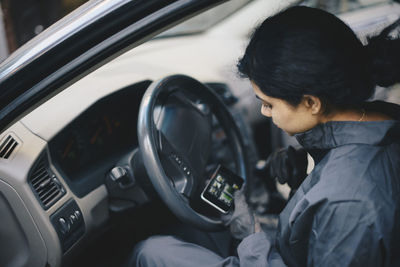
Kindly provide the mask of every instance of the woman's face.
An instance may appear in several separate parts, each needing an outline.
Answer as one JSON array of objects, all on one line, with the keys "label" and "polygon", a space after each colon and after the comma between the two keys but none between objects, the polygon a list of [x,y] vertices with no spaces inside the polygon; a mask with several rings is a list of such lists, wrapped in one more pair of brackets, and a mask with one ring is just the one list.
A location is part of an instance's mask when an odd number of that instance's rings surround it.
[{"label": "woman's face", "polygon": [[274,124],[286,132],[290,135],[293,135],[297,133],[304,132],[314,127],[319,123],[318,118],[314,113],[311,106],[304,102],[307,100],[302,101],[299,105],[295,107],[283,100],[278,98],[270,97],[264,94],[256,84],[253,81],[252,84],[253,88],[256,95],[262,102],[261,107],[261,114],[267,117],[271,117]]}]

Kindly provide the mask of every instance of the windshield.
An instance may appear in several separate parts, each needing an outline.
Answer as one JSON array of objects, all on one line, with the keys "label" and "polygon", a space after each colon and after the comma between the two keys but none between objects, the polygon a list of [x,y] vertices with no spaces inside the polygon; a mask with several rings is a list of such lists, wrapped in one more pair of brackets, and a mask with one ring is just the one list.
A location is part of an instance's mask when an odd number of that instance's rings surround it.
[{"label": "windshield", "polygon": [[[202,32],[215,25],[233,14],[242,8],[247,4],[254,0],[231,0],[219,6],[192,18],[168,30],[157,36],[157,38],[164,37],[170,37],[180,35],[194,34]],[[375,5],[392,2],[389,0],[305,0],[301,4],[313,7],[320,8],[335,14],[339,14],[348,12]]]},{"label": "windshield", "polygon": [[331,13],[338,14],[348,12],[353,10],[357,10],[363,8],[379,4],[393,2],[389,0],[333,0],[335,1],[329,0],[306,0],[302,3],[305,5],[323,9]]},{"label": "windshield", "polygon": [[253,0],[231,0],[215,8],[213,8],[178,25],[168,30],[157,36],[158,37],[169,37],[179,35],[193,34],[205,31],[207,29],[223,20],[231,15]]}]

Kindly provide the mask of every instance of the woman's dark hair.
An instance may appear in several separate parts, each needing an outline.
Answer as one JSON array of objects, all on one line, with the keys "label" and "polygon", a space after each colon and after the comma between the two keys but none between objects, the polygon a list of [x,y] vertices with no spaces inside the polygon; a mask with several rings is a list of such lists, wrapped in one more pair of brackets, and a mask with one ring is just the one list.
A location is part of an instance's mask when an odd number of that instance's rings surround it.
[{"label": "woman's dark hair", "polygon": [[365,47],[348,26],[335,16],[322,10],[301,6],[297,6],[285,10],[267,19],[255,30],[247,47],[244,56],[239,60],[238,69],[241,75],[248,78],[256,84],[266,95],[282,99],[295,106],[299,104],[303,96],[307,94],[319,97],[325,104],[325,109],[329,106],[342,107],[351,107],[359,105],[372,96],[376,85],[386,86],[394,84],[400,80],[400,40],[390,40],[389,33],[400,24],[399,21],[388,27],[379,35],[368,40],[370,44]]}]

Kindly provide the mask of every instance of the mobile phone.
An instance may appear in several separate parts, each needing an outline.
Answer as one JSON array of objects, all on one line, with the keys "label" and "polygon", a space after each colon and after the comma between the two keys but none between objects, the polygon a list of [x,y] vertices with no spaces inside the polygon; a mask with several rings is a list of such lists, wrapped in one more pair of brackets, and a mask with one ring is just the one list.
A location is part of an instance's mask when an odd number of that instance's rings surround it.
[{"label": "mobile phone", "polygon": [[244,180],[239,176],[235,174],[231,171],[219,164],[218,166],[212,175],[210,181],[204,189],[201,195],[201,199],[210,205],[218,210],[223,213],[227,213],[232,206],[234,201],[234,192],[238,190],[242,187]]}]

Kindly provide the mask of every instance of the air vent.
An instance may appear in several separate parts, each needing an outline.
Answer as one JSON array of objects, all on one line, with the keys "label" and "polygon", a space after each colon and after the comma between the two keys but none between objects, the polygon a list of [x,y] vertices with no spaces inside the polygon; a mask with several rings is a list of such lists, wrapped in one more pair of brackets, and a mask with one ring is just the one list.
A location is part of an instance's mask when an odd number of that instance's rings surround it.
[{"label": "air vent", "polygon": [[32,188],[34,193],[39,200],[43,208],[46,210],[50,207],[66,193],[65,189],[59,181],[56,176],[50,169],[47,161],[43,155],[34,166],[29,177],[29,183]]},{"label": "air vent", "polygon": [[4,138],[0,144],[0,158],[7,159],[9,159],[11,155],[19,143],[10,135],[9,135],[5,138]]}]

